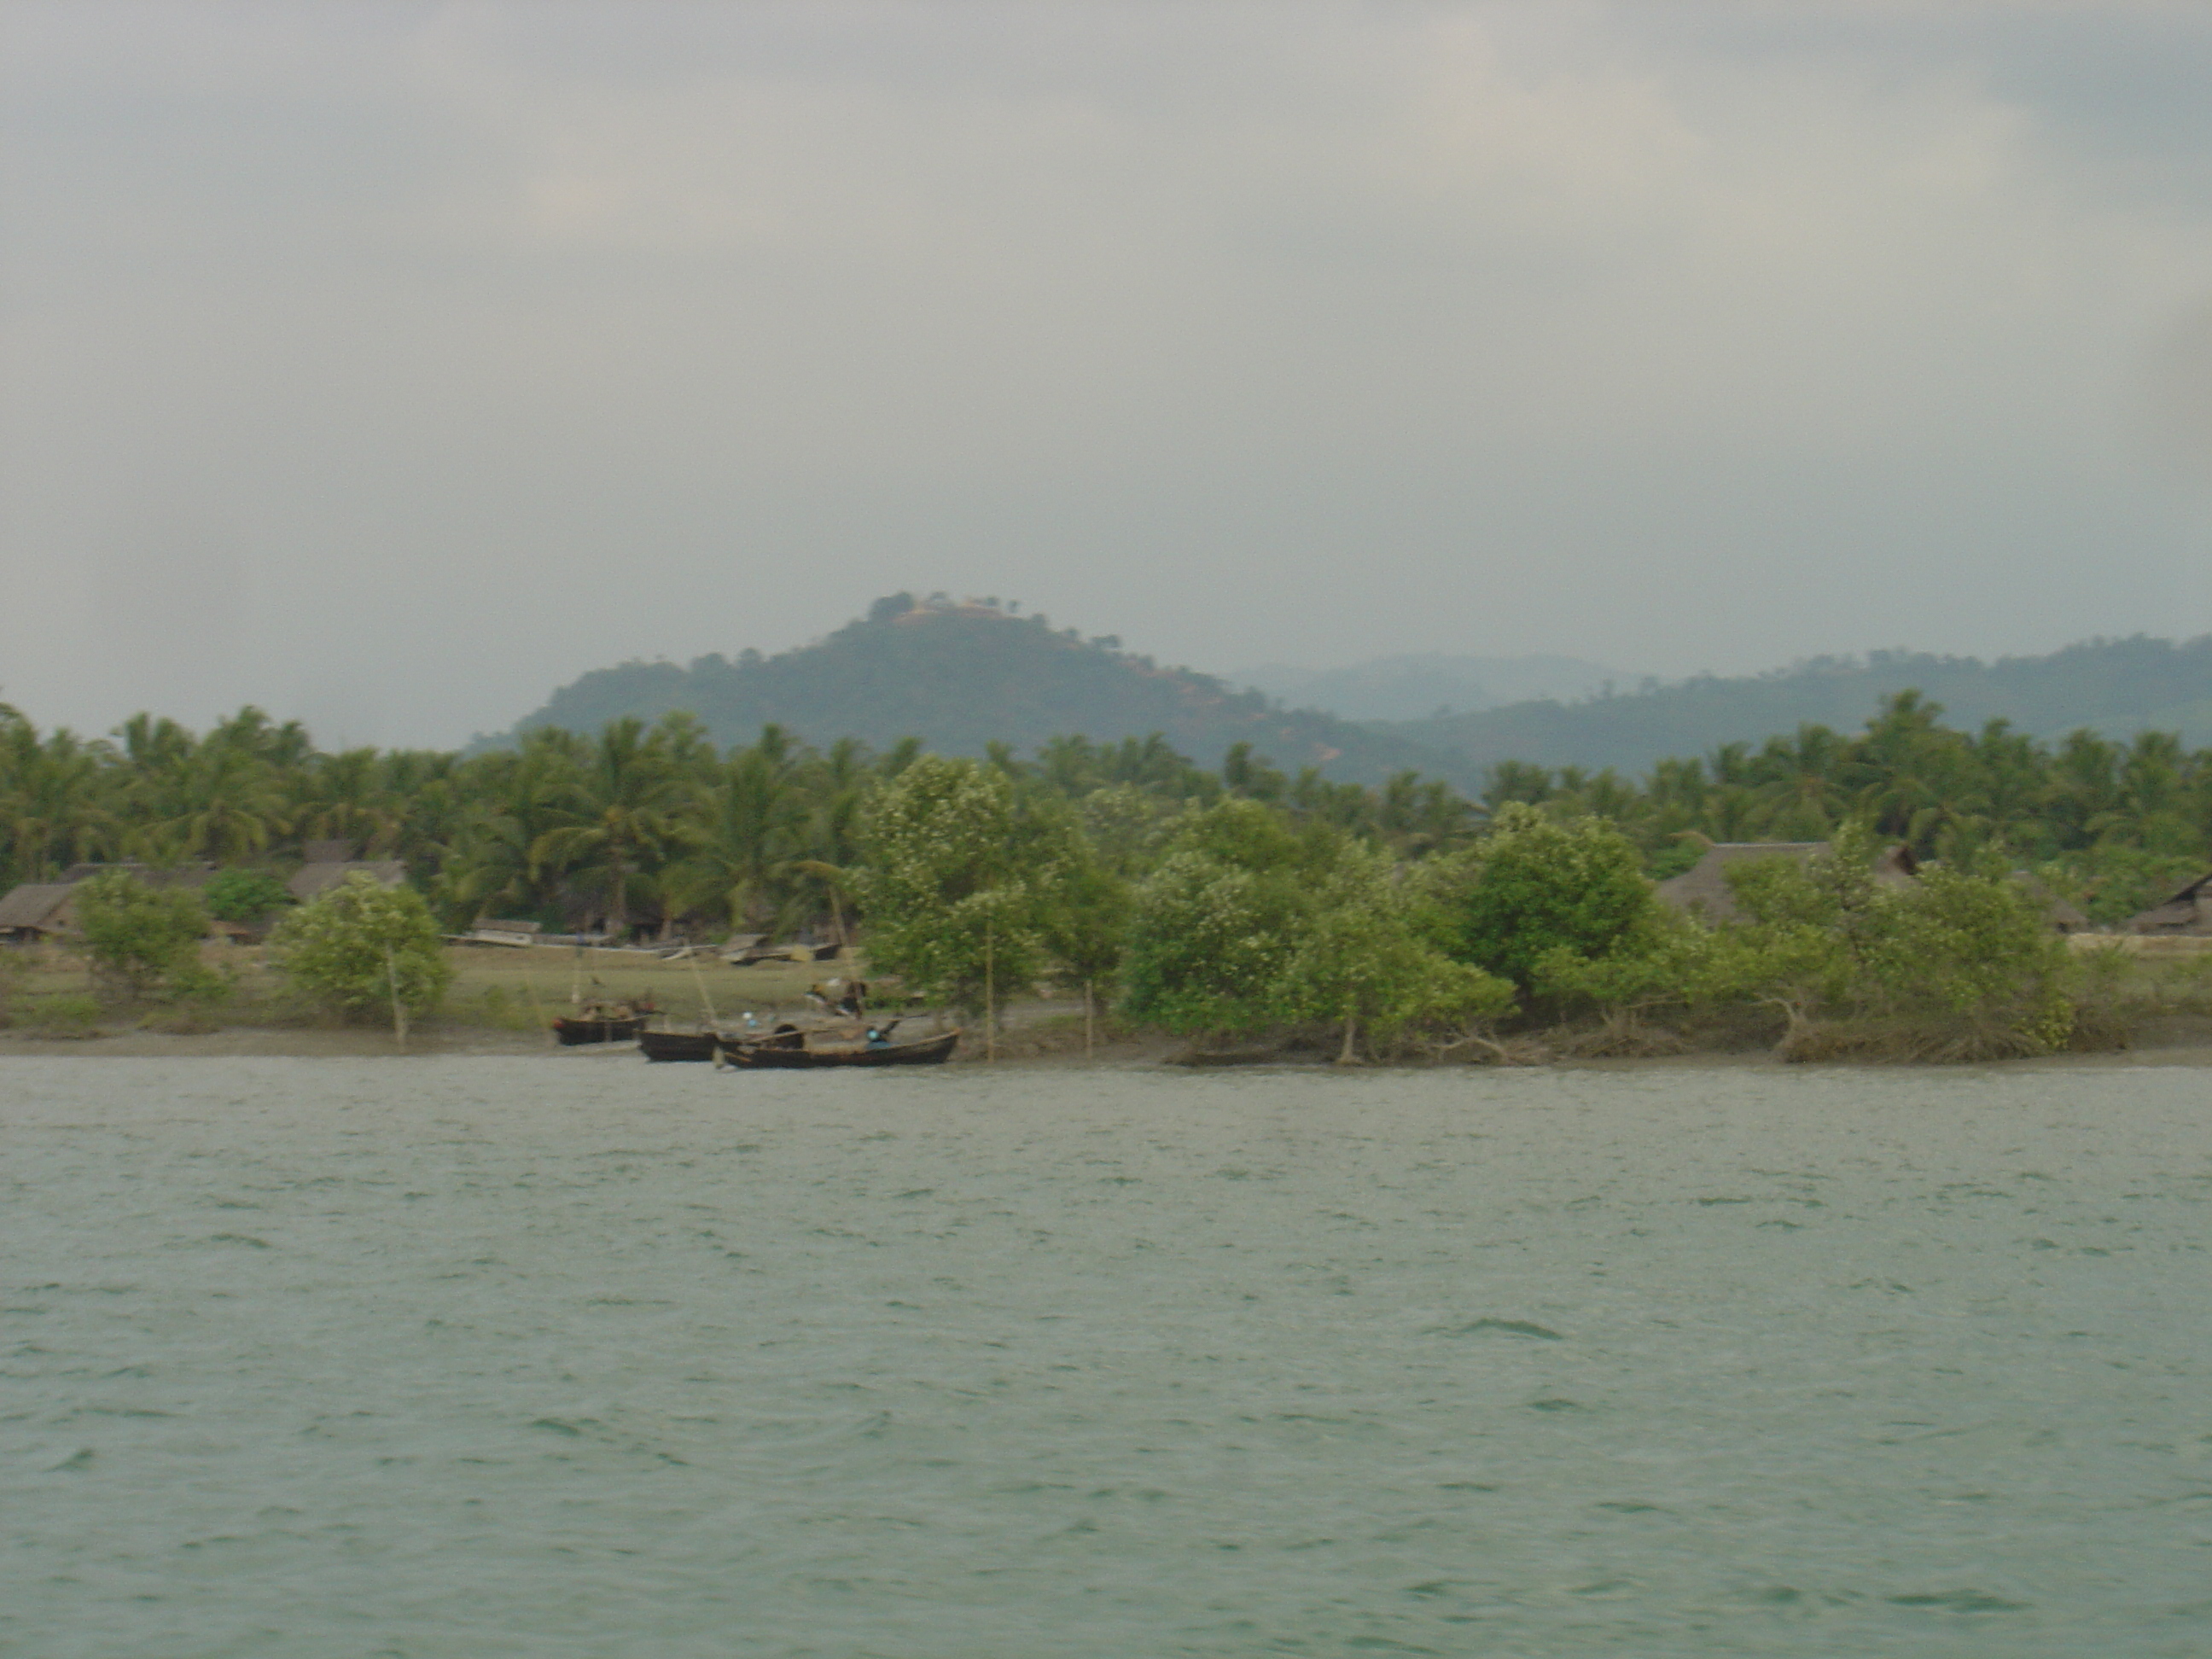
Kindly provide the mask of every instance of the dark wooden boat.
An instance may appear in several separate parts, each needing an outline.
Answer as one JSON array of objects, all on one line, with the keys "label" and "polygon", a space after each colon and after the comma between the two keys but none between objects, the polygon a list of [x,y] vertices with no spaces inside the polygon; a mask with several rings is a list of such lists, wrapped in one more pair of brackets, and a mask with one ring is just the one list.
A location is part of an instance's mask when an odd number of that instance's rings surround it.
[{"label": "dark wooden boat", "polygon": [[556,1018],[551,1025],[560,1045],[573,1046],[629,1042],[638,1037],[646,1026],[648,1016],[641,1014],[621,1018]]},{"label": "dark wooden boat", "polygon": [[939,1036],[911,1042],[870,1047],[860,1044],[814,1049],[751,1044],[723,1047],[722,1061],[732,1068],[745,1070],[769,1069],[802,1069],[836,1066],[880,1066],[944,1064],[950,1058],[962,1033],[957,1029]]},{"label": "dark wooden boat", "polygon": [[805,1033],[794,1028],[787,1031],[755,1033],[726,1032],[709,1030],[678,1031],[649,1030],[639,1033],[638,1045],[648,1060],[665,1062],[708,1062],[713,1060],[717,1048],[758,1047],[802,1047]]}]

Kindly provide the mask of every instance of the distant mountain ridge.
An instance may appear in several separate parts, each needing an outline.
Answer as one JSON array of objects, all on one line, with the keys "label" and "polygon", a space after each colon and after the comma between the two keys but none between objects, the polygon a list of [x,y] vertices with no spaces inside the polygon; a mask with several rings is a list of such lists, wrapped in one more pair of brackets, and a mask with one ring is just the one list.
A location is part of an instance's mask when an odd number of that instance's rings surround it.
[{"label": "distant mountain ridge", "polygon": [[1339,669],[1316,671],[1280,664],[1261,665],[1224,677],[1236,684],[1256,689],[1291,707],[1319,708],[1348,720],[1403,721],[1540,699],[1569,700],[1584,697],[1625,677],[1612,668],[1577,658],[1547,654],[1506,658],[1424,653],[1378,658]]},{"label": "distant mountain ridge", "polygon": [[1217,766],[1231,744],[1245,741],[1285,770],[1313,766],[1336,781],[1375,783],[1401,769],[1437,773],[1439,757],[1397,733],[1316,711],[1285,711],[1260,692],[1237,690],[1218,678],[1121,650],[1119,639],[1053,629],[1042,615],[1018,617],[988,602],[923,601],[903,593],[877,601],[866,617],[810,645],[773,655],[704,656],[688,664],[635,661],[583,674],[517,724],[511,736],[540,726],[592,732],[621,715],[653,719],[676,709],[697,714],[720,744],[753,741],[765,724],[777,723],[819,746],[849,735],[881,748],[911,735],[939,752],[980,756],[993,741],[1027,751],[1053,737],[1078,734],[1106,743],[1157,732],[1202,766]]},{"label": "distant mountain ridge", "polygon": [[1753,677],[1703,676],[1626,695],[1602,696],[1579,702],[1534,701],[1471,713],[1389,723],[1387,730],[1448,757],[1452,775],[1479,774],[1504,759],[1640,773],[1664,757],[1704,754],[1727,742],[1752,743],[1815,722],[1847,732],[1862,728],[1883,697],[1913,688],[1944,707],[1947,724],[1966,729],[1998,718],[2032,735],[2051,739],[2082,726],[2122,739],[2143,730],[2177,731],[2192,745],[2212,744],[2212,635],[2180,642],[2140,636],[2082,642],[2047,655],[1982,659],[1897,651],[1874,652],[1863,658],[1823,658]]},{"label": "distant mountain ridge", "polygon": [[[1312,765],[1335,780],[1373,783],[1408,769],[1476,791],[1490,768],[1506,759],[1640,774],[1662,758],[1706,754],[1726,742],[1760,743],[1809,721],[1850,733],[1863,726],[1884,696],[1914,688],[1943,706],[1948,724],[1972,728],[1996,718],[2046,739],[2082,726],[2123,739],[2143,730],[2177,731],[2192,745],[2212,745],[2212,635],[2179,642],[2142,636],[2087,641],[2044,655],[1981,659],[1901,651],[1814,659],[1752,677],[1706,676],[1571,701],[1548,697],[1423,719],[1360,720],[1313,708],[1289,708],[1268,693],[1122,650],[1116,637],[1089,637],[982,602],[917,601],[901,593],[819,641],[769,657],[754,651],[677,663],[635,661],[587,673],[556,691],[513,732],[550,725],[593,732],[615,717],[693,711],[722,744],[750,741],[772,721],[819,745],[851,735],[881,748],[910,735],[945,753],[980,755],[994,740],[1026,752],[1054,736],[1080,734],[1104,743],[1160,732],[1180,751],[1208,768],[1240,741],[1288,771]],[[1541,672],[1603,672],[1573,658],[1512,659],[1405,657],[1308,677],[1310,688],[1339,675],[1389,687],[1430,672],[1466,673],[1470,664],[1516,662]]]}]

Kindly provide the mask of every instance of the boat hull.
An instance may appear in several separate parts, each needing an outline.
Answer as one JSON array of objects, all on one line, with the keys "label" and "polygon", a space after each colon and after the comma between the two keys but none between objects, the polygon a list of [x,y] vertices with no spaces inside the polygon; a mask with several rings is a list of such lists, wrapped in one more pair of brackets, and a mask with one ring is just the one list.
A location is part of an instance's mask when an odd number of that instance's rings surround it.
[{"label": "boat hull", "polygon": [[950,1059],[962,1033],[957,1030],[932,1038],[878,1048],[856,1048],[824,1050],[757,1046],[724,1046],[723,1060],[730,1068],[742,1070],[787,1069],[813,1069],[845,1066],[872,1067],[943,1064]]},{"label": "boat hull", "polygon": [[658,1031],[647,1030],[640,1033],[637,1045],[650,1062],[711,1062],[718,1048],[732,1051],[739,1048],[765,1047],[788,1048],[803,1042],[803,1033],[795,1031],[769,1035],[745,1036],[708,1031]]},{"label": "boat hull", "polygon": [[578,1019],[563,1017],[555,1019],[552,1028],[561,1046],[577,1046],[630,1042],[639,1036],[647,1022],[645,1016],[625,1018],[603,1019]]}]

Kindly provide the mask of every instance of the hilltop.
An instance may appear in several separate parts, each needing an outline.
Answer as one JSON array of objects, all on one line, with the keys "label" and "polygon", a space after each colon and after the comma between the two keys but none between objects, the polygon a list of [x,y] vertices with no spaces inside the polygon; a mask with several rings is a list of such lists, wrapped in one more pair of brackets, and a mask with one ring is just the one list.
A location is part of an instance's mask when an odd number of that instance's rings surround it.
[{"label": "hilltop", "polygon": [[1403,735],[1316,711],[1285,711],[1261,692],[1235,690],[1218,678],[1121,650],[1119,638],[1054,629],[1043,615],[1019,616],[991,602],[919,601],[904,593],[878,600],[866,615],[815,643],[768,657],[756,651],[702,657],[686,665],[637,661],[583,674],[517,724],[514,732],[546,726],[592,732],[620,715],[654,718],[674,709],[697,714],[720,744],[750,742],[771,721],[820,746],[849,735],[881,748],[911,735],[942,753],[979,756],[994,740],[1024,751],[1056,735],[1083,735],[1103,742],[1160,732],[1180,751],[1211,767],[1233,743],[1246,742],[1287,771],[1313,765],[1337,781],[1374,783],[1402,769],[1437,773],[1439,758]]},{"label": "hilltop", "polygon": [[1943,706],[1948,725],[1966,729],[2001,717],[2022,732],[2049,739],[2084,726],[2123,739],[2145,730],[2179,732],[2191,745],[2212,744],[2212,635],[2180,643],[2140,636],[2078,644],[2047,655],[1981,659],[1895,651],[1850,659],[1820,659],[1753,677],[1705,677],[1582,702],[1530,701],[1489,709],[1390,723],[1385,730],[1449,757],[1450,775],[1477,774],[1504,759],[1640,773],[1662,758],[1704,753],[1728,742],[1757,743],[1812,721],[1846,732],[1863,726],[1883,696],[1914,688]]}]

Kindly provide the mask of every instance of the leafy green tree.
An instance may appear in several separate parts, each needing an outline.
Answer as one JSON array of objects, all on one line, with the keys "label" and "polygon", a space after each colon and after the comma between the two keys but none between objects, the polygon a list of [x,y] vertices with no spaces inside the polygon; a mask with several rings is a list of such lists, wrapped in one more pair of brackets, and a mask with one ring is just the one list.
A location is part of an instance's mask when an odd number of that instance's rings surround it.
[{"label": "leafy green tree", "polygon": [[1938,866],[1923,872],[1911,890],[1884,895],[1884,921],[1869,966],[1883,1004],[1892,1012],[1938,1010],[1960,1020],[2006,1030],[2033,1052],[2063,1046],[2073,1017],[2064,992],[2069,956],[2064,940],[2050,928],[2033,898],[2014,882]]},{"label": "leafy green tree", "polygon": [[1084,835],[1094,857],[1124,882],[1137,881],[1156,866],[1188,817],[1183,801],[1164,798],[1133,782],[1121,782],[1101,787],[1080,797],[1075,804]]},{"label": "leafy green tree", "polygon": [[1231,797],[1188,819],[1160,866],[1136,890],[1123,980],[1127,1010],[1135,1018],[1181,1032],[1231,1034],[1261,1029],[1284,1019],[1283,977],[1312,920],[1314,875],[1333,860],[1334,838],[1301,840],[1279,814],[1255,799]]},{"label": "leafy green tree", "polygon": [[1936,867],[1905,885],[1886,885],[1875,880],[1871,866],[1881,843],[1861,826],[1845,826],[1829,853],[1805,860],[1761,860],[1734,881],[1740,903],[1754,920],[1736,935],[1752,963],[1753,994],[1785,1009],[1795,1033],[1814,1016],[1889,1022],[1922,1033],[1913,1051],[1932,1057],[1978,1058],[1998,1053],[2044,1053],[2065,1042],[2073,1017],[2066,993],[2068,949],[2045,921],[2036,896],[2021,884],[2001,876]]},{"label": "leafy green tree", "polygon": [[101,871],[79,885],[75,895],[76,915],[95,976],[116,989],[140,996],[186,976],[198,966],[198,945],[207,932],[208,917],[198,894],[187,888],[150,885],[129,871]]},{"label": "leafy green tree", "polygon": [[1491,834],[1468,849],[1424,865],[1426,885],[1437,907],[1442,944],[1451,956],[1529,989],[1534,982],[1535,963],[1548,952],[1563,947],[1589,959],[1606,957],[1625,940],[1637,940],[1651,925],[1657,905],[1635,845],[1612,826],[1590,818],[1557,823],[1525,803],[1508,803],[1498,811]]},{"label": "leafy green tree", "polygon": [[285,915],[270,935],[270,955],[289,987],[309,1001],[343,1018],[376,1018],[397,1006],[416,1018],[438,1006],[454,977],[436,921],[421,895],[406,887],[386,887],[360,872]]},{"label": "leafy green tree", "polygon": [[1567,945],[1555,945],[1535,961],[1532,975],[1535,990],[1568,1007],[1588,1006],[1600,1013],[1608,1041],[1631,1050],[1645,1037],[1644,1019],[1659,1010],[1693,1012],[1744,997],[1761,978],[1761,965],[1748,961],[1735,933],[1714,932],[1680,912],[1662,908],[1642,928],[1595,958]]},{"label": "leafy green tree", "polygon": [[1425,899],[1404,881],[1389,854],[1349,842],[1340,848],[1334,866],[1313,890],[1310,913],[1278,976],[1273,990],[1274,1005],[1288,1018],[1335,1024],[1341,1030],[1339,1064],[1357,1060],[1358,1035],[1387,1042],[1409,1029],[1480,1024],[1501,1017],[1514,1006],[1513,988],[1510,982],[1449,957],[1428,941],[1425,919],[1415,913]]},{"label": "leafy green tree", "polygon": [[207,912],[216,918],[244,926],[256,921],[292,903],[291,896],[283,884],[265,870],[235,867],[217,871],[201,891]]},{"label": "leafy green tree", "polygon": [[1279,874],[1238,867],[1192,849],[1171,854],[1136,891],[1123,981],[1126,1010],[1135,1019],[1182,1033],[1233,1034],[1262,1029],[1282,1017],[1275,997],[1280,979],[1301,939],[1309,908],[1296,882]]},{"label": "leafy green tree", "polygon": [[1102,999],[1110,1000],[1115,994],[1125,951],[1133,902],[1131,885],[1103,860],[1080,830],[1069,823],[1060,837],[1063,853],[1042,884],[1036,912],[1038,933],[1048,959],[1066,982],[1081,990],[1088,1032]]},{"label": "leafy green tree", "polygon": [[989,1017],[1008,987],[1026,986],[1042,967],[1046,947],[1038,917],[1043,890],[1065,854],[1054,837],[1042,836],[1018,812],[1013,782],[1003,771],[973,762],[926,755],[910,764],[875,797],[865,832],[866,866],[858,884],[869,919],[866,948],[872,966],[897,974],[916,992]]}]

